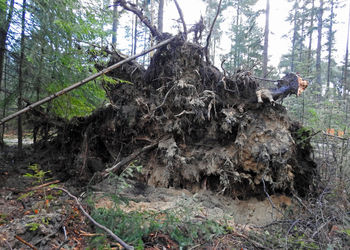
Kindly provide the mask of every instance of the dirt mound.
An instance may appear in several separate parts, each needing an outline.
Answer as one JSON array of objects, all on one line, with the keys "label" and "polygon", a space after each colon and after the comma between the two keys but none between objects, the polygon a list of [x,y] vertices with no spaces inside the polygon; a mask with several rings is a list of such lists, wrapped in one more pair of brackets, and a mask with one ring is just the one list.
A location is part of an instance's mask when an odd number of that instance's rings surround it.
[{"label": "dirt mound", "polygon": [[[155,53],[147,70],[135,62],[127,63],[107,75],[115,80],[104,83],[104,87],[111,102],[88,117],[73,119],[58,135],[53,142],[55,157],[50,159],[50,165],[65,179],[75,177],[81,184],[89,182],[94,173],[99,172],[134,154],[128,161],[135,160],[144,167],[137,179],[152,186],[183,188],[193,191],[206,189],[240,198],[263,195],[267,192],[284,193],[296,192],[302,196],[309,192],[312,186],[316,164],[309,158],[312,151],[309,140],[309,132],[297,123],[290,120],[284,107],[278,104],[258,103],[255,94],[260,82],[249,72],[238,72],[230,77],[225,77],[218,69],[204,61],[202,47],[177,39]],[[109,52],[109,65],[119,61],[123,58],[116,52]],[[122,172],[127,165],[114,169],[117,174]],[[98,69],[106,66],[99,64]],[[52,155],[52,149],[46,152]],[[154,145],[144,150],[148,145]]]}]

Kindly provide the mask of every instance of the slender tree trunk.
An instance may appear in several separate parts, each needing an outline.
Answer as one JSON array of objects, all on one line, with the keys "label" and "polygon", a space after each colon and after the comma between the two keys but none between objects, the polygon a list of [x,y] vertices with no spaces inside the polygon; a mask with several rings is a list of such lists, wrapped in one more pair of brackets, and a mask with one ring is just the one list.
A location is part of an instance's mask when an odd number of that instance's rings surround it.
[{"label": "slender tree trunk", "polygon": [[318,21],[317,29],[318,33],[317,43],[316,58],[316,85],[318,90],[321,91],[322,91],[321,77],[321,57],[322,45],[322,41],[323,15],[323,4],[324,4],[323,0],[320,0],[320,6],[319,8],[317,17]]},{"label": "slender tree trunk", "polygon": [[238,0],[237,4],[236,15],[236,25],[235,30],[236,28],[235,41],[235,54],[234,63],[235,69],[237,69],[239,65],[239,51],[238,53],[239,47],[239,26],[240,8],[240,1]]},{"label": "slender tree trunk", "polygon": [[330,21],[329,27],[328,42],[328,56],[327,75],[327,88],[326,93],[328,93],[330,85],[331,73],[331,63],[332,55],[333,37],[333,27],[334,9],[334,1],[332,0],[330,2],[331,6]]},{"label": "slender tree trunk", "polygon": [[14,0],[11,0],[8,12],[6,17],[6,11],[0,9],[0,23],[4,23],[3,24],[0,28],[0,89],[1,87],[1,83],[2,83],[4,63],[6,47],[6,42],[9,29],[12,18],[14,7]]},{"label": "slender tree trunk", "polygon": [[112,32],[112,44],[115,45],[116,45],[117,41],[117,33],[118,17],[118,7],[116,1],[114,1],[113,6],[113,15]]},{"label": "slender tree trunk", "polygon": [[[26,0],[23,0],[22,8],[23,8],[22,12],[21,25],[21,43],[20,41],[21,46],[20,53],[19,70],[18,91],[18,102],[17,107],[18,105],[18,110],[22,110],[22,105],[23,85],[23,70],[24,56],[24,52],[25,46],[24,48],[25,38],[25,25],[26,5]],[[22,155],[23,139],[22,116],[18,116],[18,122],[17,126],[18,134],[17,132],[18,138],[18,153],[20,157]]]},{"label": "slender tree trunk", "polygon": [[263,77],[266,77],[267,75],[268,54],[268,50],[269,34],[269,21],[270,5],[270,1],[268,0],[266,2],[266,15],[265,24],[264,41],[263,58],[263,66],[262,70],[263,74]]},{"label": "slender tree trunk", "polygon": [[314,0],[312,0],[311,18],[310,22],[309,39],[308,52],[307,59],[308,65],[308,69],[307,71],[310,76],[311,72],[311,61],[312,43],[313,28],[314,18]]},{"label": "slender tree trunk", "polygon": [[[5,52],[4,72],[4,101],[2,113],[2,117],[6,117],[7,99],[7,77],[8,57]],[[4,142],[3,138],[4,139],[5,128],[5,124],[6,123],[2,124],[0,135],[0,146],[1,150],[3,150]]]},{"label": "slender tree trunk", "polygon": [[[349,51],[349,41],[350,23],[350,5],[349,8],[348,24],[347,37],[347,38],[345,54],[344,68],[343,73],[343,88],[344,92],[343,93],[343,97],[345,98],[347,97],[347,93],[349,89],[349,86],[347,82],[348,68],[348,63],[349,57],[348,59]],[[347,111],[346,114],[347,116]]]},{"label": "slender tree trunk", "polygon": [[[135,55],[137,51],[137,45],[138,37],[137,39],[138,27],[138,18],[135,14],[135,20],[134,35],[134,40],[133,53],[131,54]],[[136,0],[136,5],[138,5],[138,0]]]},{"label": "slender tree trunk", "polygon": [[158,28],[159,32],[163,33],[161,32],[163,32],[163,22],[164,6],[164,0],[159,0],[158,18]]},{"label": "slender tree trunk", "polygon": [[298,4],[298,0],[296,0],[294,6],[294,11],[295,9],[294,16],[294,23],[292,43],[292,47],[291,64],[291,71],[294,72],[295,68],[294,64],[295,60],[295,55],[297,34],[298,29],[297,22],[298,8],[299,10]]}]

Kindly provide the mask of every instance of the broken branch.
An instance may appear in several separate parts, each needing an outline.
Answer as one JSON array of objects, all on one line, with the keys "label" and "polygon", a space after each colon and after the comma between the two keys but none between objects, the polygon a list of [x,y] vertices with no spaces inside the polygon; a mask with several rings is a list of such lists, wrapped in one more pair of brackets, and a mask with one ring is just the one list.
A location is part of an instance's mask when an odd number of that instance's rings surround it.
[{"label": "broken branch", "polygon": [[113,70],[124,64],[133,60],[148,53],[169,43],[176,38],[175,37],[175,36],[163,41],[156,45],[140,53],[130,57],[115,64],[107,68],[103,69],[103,70],[88,77],[83,80],[76,83],[68,87],[49,96],[39,101],[34,103],[15,113],[4,118],[0,121],[0,125],[8,121],[13,119],[18,116],[34,108],[52,100],[77,88]]},{"label": "broken branch", "polygon": [[21,236],[16,235],[15,238],[32,249],[35,250],[37,250],[37,248],[31,244],[20,237]]},{"label": "broken branch", "polygon": [[111,230],[95,221],[85,210],[79,201],[77,197],[71,194],[70,192],[63,188],[57,187],[52,188],[55,189],[60,190],[64,192],[69,196],[75,200],[75,201],[78,205],[80,209],[87,218],[95,225],[106,232],[115,240],[120,244],[126,249],[134,249],[134,248],[126,243],[111,231]]},{"label": "broken branch", "polygon": [[150,21],[147,17],[143,15],[142,11],[138,9],[136,5],[132,3],[128,2],[127,2],[124,0],[116,0],[115,3],[115,4],[119,4],[121,6],[125,9],[132,12],[139,17],[140,20],[148,27],[151,32],[152,36],[156,37],[159,41],[160,39],[161,41],[162,35],[157,29]]},{"label": "broken branch", "polygon": [[39,185],[39,186],[32,187],[27,189],[26,192],[36,190],[50,185],[59,183],[61,181],[57,180],[55,180],[53,181]]},{"label": "broken branch", "polygon": [[176,6],[178,12],[182,23],[183,25],[185,40],[187,36],[187,28],[184,20],[183,13],[177,1],[178,0],[174,0],[174,2]]},{"label": "broken branch", "polygon": [[106,177],[109,173],[114,172],[121,172],[119,168],[129,162],[135,158],[140,154],[151,149],[155,148],[158,144],[158,142],[157,142],[149,145],[148,145],[137,151],[136,151],[116,164],[112,167],[107,169],[102,173],[102,177]]},{"label": "broken branch", "polygon": [[210,63],[209,56],[208,48],[210,43],[210,40],[213,29],[214,26],[218,16],[220,12],[222,0],[220,0],[217,11],[216,15],[211,25],[209,33],[207,37],[205,49],[204,47],[204,51],[206,59],[207,62]]}]

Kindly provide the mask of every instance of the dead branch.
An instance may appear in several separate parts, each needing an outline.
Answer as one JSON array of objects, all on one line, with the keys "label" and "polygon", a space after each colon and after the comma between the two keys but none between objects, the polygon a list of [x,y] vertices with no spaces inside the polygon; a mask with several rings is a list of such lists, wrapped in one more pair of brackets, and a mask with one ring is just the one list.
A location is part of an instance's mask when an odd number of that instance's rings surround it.
[{"label": "dead branch", "polygon": [[43,104],[52,100],[77,88],[113,70],[124,64],[133,60],[148,53],[169,43],[176,38],[175,37],[175,36],[163,41],[156,45],[136,55],[132,56],[113,65],[107,68],[103,69],[103,70],[88,77],[83,80],[76,83],[68,87],[49,96],[39,101],[34,103],[15,113],[4,118],[0,121],[0,125],[10,120],[11,120],[20,115],[27,112],[32,109]]},{"label": "dead branch", "polygon": [[271,79],[261,78],[256,76],[252,76],[252,78],[253,78],[264,81],[274,82],[278,82],[280,80],[275,80]]},{"label": "dead branch", "polygon": [[59,183],[61,181],[57,180],[52,181],[47,183],[42,184],[38,186],[33,187],[26,189],[26,192],[36,190],[50,185]]},{"label": "dead branch", "polygon": [[185,40],[187,37],[187,29],[183,15],[183,13],[177,1],[178,0],[174,0],[174,2],[176,6],[178,12],[182,23],[183,24],[184,34]]},{"label": "dead branch", "polygon": [[52,188],[55,189],[60,190],[64,192],[69,196],[74,199],[76,203],[77,203],[80,209],[87,218],[95,225],[106,232],[115,240],[120,244],[126,249],[134,249],[134,248],[126,243],[111,231],[111,230],[95,221],[85,210],[79,201],[77,197],[71,194],[70,192],[63,188],[57,187]]},{"label": "dead branch", "polygon": [[106,169],[102,174],[102,177],[106,177],[109,173],[114,172],[120,172],[122,171],[121,167],[135,158],[142,153],[151,149],[155,148],[158,144],[158,142],[148,145],[137,151],[136,151],[119,162],[110,168]]},{"label": "dead branch", "polygon": [[139,17],[140,20],[148,27],[151,32],[152,36],[156,37],[158,40],[162,40],[162,35],[158,30],[150,21],[147,17],[143,15],[142,11],[138,9],[136,5],[132,3],[128,2],[124,0],[116,0],[114,4],[118,4],[125,9],[132,12]]},{"label": "dead branch", "polygon": [[31,244],[20,237],[21,236],[16,235],[15,238],[32,249],[35,250],[37,250],[37,248]]},{"label": "dead branch", "polygon": [[216,15],[211,25],[208,36],[207,35],[206,45],[204,49],[204,51],[206,59],[207,62],[210,63],[209,57],[209,53],[208,49],[210,42],[210,40],[213,29],[214,26],[218,16],[220,12],[222,0],[219,1],[221,2],[219,2]]}]

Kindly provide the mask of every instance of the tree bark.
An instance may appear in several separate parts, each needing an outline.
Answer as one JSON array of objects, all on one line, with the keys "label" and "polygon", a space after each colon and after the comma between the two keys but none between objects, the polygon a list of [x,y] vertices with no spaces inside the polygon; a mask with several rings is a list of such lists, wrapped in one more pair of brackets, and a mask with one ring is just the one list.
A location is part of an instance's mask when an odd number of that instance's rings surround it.
[{"label": "tree bark", "polygon": [[323,4],[324,4],[323,0],[320,0],[320,6],[319,8],[317,17],[318,21],[317,29],[318,31],[317,46],[316,55],[316,81],[317,87],[319,91],[322,91],[321,76],[321,55],[322,45],[322,41],[323,15]]},{"label": "tree bark", "polygon": [[0,9],[0,23],[2,23],[5,25],[0,26],[0,89],[1,87],[1,86],[3,75],[4,62],[5,56],[6,46],[6,42],[9,29],[12,18],[14,7],[14,0],[11,0],[9,7],[9,10],[6,17],[6,11],[4,11]]},{"label": "tree bark", "polygon": [[112,32],[112,44],[115,45],[116,45],[117,39],[117,33],[118,17],[118,7],[116,2],[114,0],[113,5],[113,15]]},{"label": "tree bark", "polygon": [[163,31],[163,22],[164,6],[164,0],[159,0],[158,16],[158,30],[161,34]]},{"label": "tree bark", "polygon": [[269,21],[270,5],[270,1],[268,0],[266,2],[266,17],[265,24],[264,41],[263,58],[263,67],[262,71],[263,73],[263,77],[266,77],[267,75],[268,54],[268,50],[269,34]]},{"label": "tree bark", "polygon": [[332,0],[330,2],[331,6],[330,21],[329,27],[328,42],[328,55],[327,74],[327,88],[326,92],[327,94],[330,86],[331,70],[332,51],[333,39],[333,28],[334,10],[334,1]]},{"label": "tree bark", "polygon": [[[347,38],[345,54],[345,58],[343,74],[343,97],[346,98],[347,96],[347,91],[349,90],[349,86],[347,82],[348,68],[348,63],[349,57],[348,59],[349,51],[349,41],[350,23],[350,5],[349,7],[348,25],[347,36]],[[347,111],[346,114],[347,116]]]},{"label": "tree bark", "polygon": [[308,74],[311,74],[311,60],[312,44],[313,38],[312,40],[313,31],[314,15],[314,0],[312,0],[312,4],[311,17],[310,23],[309,38],[308,53],[307,57],[308,67],[308,71],[307,69]]},{"label": "tree bark", "polygon": [[295,56],[295,51],[297,35],[298,28],[297,23],[297,16],[299,8],[298,4],[298,0],[296,0],[294,6],[294,11],[295,9],[294,16],[294,23],[292,43],[292,47],[291,64],[291,72],[294,72],[295,68],[294,66]]},{"label": "tree bark", "polygon": [[[21,29],[21,38],[20,47],[21,45],[20,53],[19,70],[18,91],[18,102],[17,107],[18,105],[18,110],[22,110],[22,105],[23,85],[23,66],[24,62],[25,36],[25,25],[26,5],[26,0],[23,0],[22,8]],[[17,131],[18,141],[18,155],[20,156],[22,155],[23,141],[23,139],[22,116],[18,116],[17,124],[17,128],[18,132]]]},{"label": "tree bark", "polygon": [[[137,40],[138,24],[138,17],[136,16],[135,15],[134,31],[134,40],[133,51],[132,55],[135,55],[137,50],[137,44],[138,38]],[[136,0],[136,6],[138,6],[138,0]]]}]

